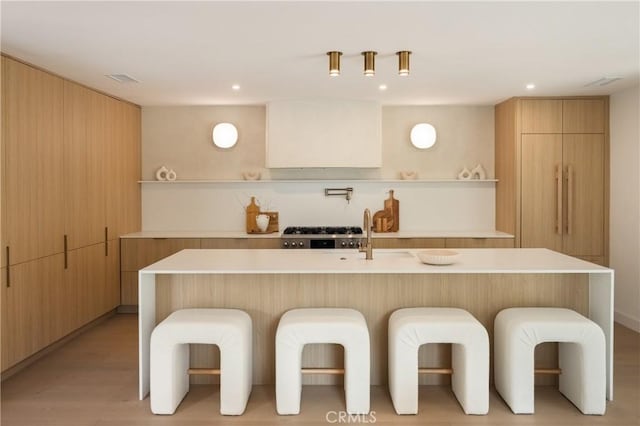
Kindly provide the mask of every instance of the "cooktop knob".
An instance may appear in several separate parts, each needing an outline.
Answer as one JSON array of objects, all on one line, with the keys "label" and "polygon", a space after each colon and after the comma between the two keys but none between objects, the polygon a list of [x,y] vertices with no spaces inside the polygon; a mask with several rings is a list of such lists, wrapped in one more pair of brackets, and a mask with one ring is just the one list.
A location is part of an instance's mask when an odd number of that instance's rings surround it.
[{"label": "cooktop knob", "polygon": [[291,242],[291,247],[295,248],[297,244],[296,242]]},{"label": "cooktop knob", "polygon": [[349,247],[354,247],[355,245],[353,241],[350,241],[349,243]]},{"label": "cooktop knob", "polygon": [[286,248],[290,247],[289,246],[289,243],[286,241],[283,242],[283,247]]},{"label": "cooktop knob", "polygon": [[341,242],[341,247],[346,247],[347,243],[344,241]]},{"label": "cooktop knob", "polygon": [[304,246],[304,242],[302,241],[301,241],[298,243],[299,247],[303,247]]}]

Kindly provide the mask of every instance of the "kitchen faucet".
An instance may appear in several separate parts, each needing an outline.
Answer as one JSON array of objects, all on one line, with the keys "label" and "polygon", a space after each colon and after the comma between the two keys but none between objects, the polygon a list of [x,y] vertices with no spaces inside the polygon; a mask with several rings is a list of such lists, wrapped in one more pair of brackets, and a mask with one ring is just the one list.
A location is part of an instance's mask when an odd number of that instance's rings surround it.
[{"label": "kitchen faucet", "polygon": [[373,260],[372,241],[372,223],[371,212],[367,207],[364,211],[363,226],[365,234],[365,244],[363,247],[362,241],[359,245],[359,252],[366,252],[366,260]]}]

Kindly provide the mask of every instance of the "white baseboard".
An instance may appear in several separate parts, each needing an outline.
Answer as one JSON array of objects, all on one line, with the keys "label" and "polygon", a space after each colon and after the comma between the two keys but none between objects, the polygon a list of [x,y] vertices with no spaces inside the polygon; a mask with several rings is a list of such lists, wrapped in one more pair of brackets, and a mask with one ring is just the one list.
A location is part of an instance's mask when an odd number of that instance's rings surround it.
[{"label": "white baseboard", "polygon": [[620,324],[637,332],[640,333],[640,319],[634,318],[630,316],[617,311],[614,311],[614,321],[620,323]]}]

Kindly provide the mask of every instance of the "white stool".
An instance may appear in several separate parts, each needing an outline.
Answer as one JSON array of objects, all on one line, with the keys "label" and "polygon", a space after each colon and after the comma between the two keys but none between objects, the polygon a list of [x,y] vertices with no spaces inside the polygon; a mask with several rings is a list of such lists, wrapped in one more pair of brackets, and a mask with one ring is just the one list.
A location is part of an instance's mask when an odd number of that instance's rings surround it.
[{"label": "white stool", "polygon": [[299,414],[301,397],[301,360],[304,344],[327,343],[341,344],[344,348],[344,384],[346,399],[346,411],[350,414],[367,414],[370,410],[370,345],[367,325],[362,313],[352,309],[309,308],[290,310],[281,317],[276,334],[276,392],[277,412],[281,415]]},{"label": "white stool", "polygon": [[240,310],[230,309],[184,309],[172,313],[152,331],[150,347],[150,388],[151,410],[154,414],[173,414],[189,389],[189,344],[216,344],[220,350],[220,413],[224,415],[239,415],[244,412],[252,387],[252,322],[248,314]]},{"label": "white stool", "polygon": [[421,345],[429,343],[452,343],[452,371],[446,371],[452,374],[452,389],[465,413],[483,415],[488,413],[489,403],[489,343],[487,331],[478,320],[465,310],[454,308],[408,308],[396,310],[389,319],[388,346],[389,391],[397,414],[418,414],[418,373],[438,372],[418,368],[418,350]]},{"label": "white stool", "polygon": [[606,407],[606,379],[605,338],[602,329],[594,322],[572,310],[559,308],[511,308],[500,311],[494,321],[494,368],[496,389],[514,413],[534,413],[534,349],[537,344],[545,342],[559,342],[559,365],[560,369],[559,390],[566,397],[584,414],[604,414]]}]

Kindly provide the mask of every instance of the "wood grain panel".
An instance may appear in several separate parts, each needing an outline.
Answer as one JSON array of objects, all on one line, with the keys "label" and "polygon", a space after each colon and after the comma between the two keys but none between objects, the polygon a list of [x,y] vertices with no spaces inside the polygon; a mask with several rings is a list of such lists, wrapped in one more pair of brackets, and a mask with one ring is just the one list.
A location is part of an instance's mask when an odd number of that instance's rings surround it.
[{"label": "wood grain panel", "polygon": [[161,259],[177,252],[183,249],[190,248],[196,249],[200,247],[200,239],[195,238],[191,239],[162,239],[146,238],[142,239],[132,238],[125,238],[121,240],[121,266],[123,271],[137,271]]},{"label": "wood grain panel", "polygon": [[108,252],[107,250],[106,262],[104,296],[100,305],[100,311],[106,312],[116,308],[120,303],[121,298],[120,291],[120,243],[119,239],[107,241]]},{"label": "wood grain panel", "polygon": [[248,249],[278,249],[282,248],[282,242],[280,238],[248,238]]},{"label": "wood grain panel", "polygon": [[2,367],[3,371],[61,337],[69,331],[61,312],[70,306],[63,289],[63,256],[58,254],[11,266],[11,287],[6,287],[6,274],[2,275]]},{"label": "wood grain panel", "polygon": [[93,245],[69,251],[68,256],[68,267],[65,271],[65,279],[70,287],[72,295],[67,303],[75,307],[72,321],[75,329],[91,321],[107,311],[102,311],[105,302],[106,260],[104,253],[104,243]]},{"label": "wood grain panel", "polygon": [[558,251],[562,251],[562,231],[556,229],[556,224],[561,221],[557,213],[558,204],[556,176],[557,170],[562,170],[562,135],[548,134],[550,135],[522,135],[521,147],[522,151],[522,163],[521,232],[521,247],[543,247]]},{"label": "wood grain panel", "polygon": [[120,304],[129,306],[138,305],[138,272],[126,271],[121,271],[121,299]]},{"label": "wood grain panel", "polygon": [[445,242],[446,248],[514,248],[514,238],[447,238]]},{"label": "wood grain panel", "polygon": [[565,214],[572,216],[567,218],[566,223],[568,227],[565,231],[563,246],[563,251],[569,255],[592,256],[604,256],[604,212],[605,208],[604,199],[604,136],[600,134],[572,134],[563,136],[563,156],[565,167],[565,174],[571,173],[570,179],[566,179],[565,184],[571,186],[566,188],[567,203],[571,202],[572,206],[567,206]]},{"label": "wood grain panel", "polygon": [[374,248],[445,248],[445,238],[375,238],[374,236],[372,243]]},{"label": "wood grain panel", "polygon": [[563,133],[604,133],[605,129],[605,103],[604,99],[570,99],[568,100],[563,100]]},{"label": "wood grain panel", "polygon": [[[430,306],[457,307],[468,310],[484,325],[492,336],[494,317],[501,309],[514,306],[531,306],[568,307],[586,315],[588,308],[588,279],[587,275],[555,274],[551,275],[519,274],[403,275],[327,274],[239,275],[161,275],[157,277],[157,320],[161,321],[173,310],[191,307],[222,307],[243,309],[252,317],[254,330],[254,384],[274,384],[275,333],[280,316],[289,309],[304,307],[349,307],[359,310],[366,318],[371,338],[372,351],[371,372],[372,384],[385,384],[387,379],[387,326],[389,317],[394,310],[403,307]],[[420,350],[420,365],[427,367],[450,365],[447,346],[428,345]],[[342,357],[332,349],[311,347],[305,350],[304,365],[329,366]],[[212,367],[216,365],[210,350],[200,354],[195,347],[193,359],[200,366]],[[541,365],[553,366],[556,355],[546,349],[539,354]],[[335,377],[304,377],[305,383],[329,383],[335,381]],[[442,377],[423,377],[420,383],[442,383]]]},{"label": "wood grain panel", "polygon": [[105,170],[104,166],[106,153],[104,129],[106,125],[105,117],[106,107],[105,97],[77,84],[65,81],[64,86],[64,154],[65,220],[65,232],[68,236],[68,248],[73,249],[99,243],[104,240],[104,227],[106,223]]},{"label": "wood grain panel", "polygon": [[559,99],[521,99],[520,103],[521,113],[521,133],[533,134],[562,133],[563,129],[563,101]]},{"label": "wood grain panel", "polygon": [[511,99],[495,106],[495,172],[497,181],[496,186],[496,230],[506,232],[516,236],[516,244],[519,244],[519,206],[519,195],[517,182],[518,166],[517,148],[520,138],[517,119],[518,111],[518,99]]},{"label": "wood grain panel", "polygon": [[62,252],[64,231],[63,210],[62,150],[63,142],[63,80],[8,58],[2,57],[2,137],[6,158],[11,160],[5,162],[5,190],[6,242],[11,248],[11,263],[15,264]]},{"label": "wood grain panel", "polygon": [[200,240],[200,248],[205,249],[248,249],[248,238],[206,238]]}]

